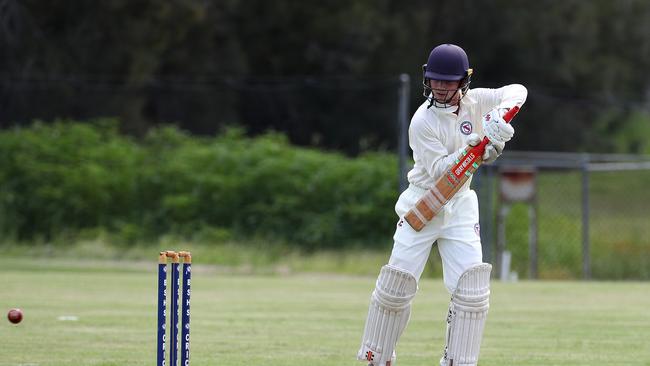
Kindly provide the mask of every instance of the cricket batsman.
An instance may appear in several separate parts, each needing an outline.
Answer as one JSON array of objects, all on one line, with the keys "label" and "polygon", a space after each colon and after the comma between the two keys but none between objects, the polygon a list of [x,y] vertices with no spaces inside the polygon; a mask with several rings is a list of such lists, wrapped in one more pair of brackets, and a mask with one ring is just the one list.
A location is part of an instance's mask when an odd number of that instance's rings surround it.
[{"label": "cricket batsman", "polygon": [[527,89],[522,85],[514,84],[495,89],[481,88],[469,89],[472,74],[467,55],[461,47],[451,44],[442,44],[432,50],[423,69],[424,102],[413,115],[409,130],[409,143],[413,153],[414,166],[408,174],[409,187],[401,194],[394,208],[399,218],[394,236],[394,244],[388,264],[382,267],[372,294],[361,345],[357,358],[374,366],[395,366],[395,347],[409,320],[411,303],[418,289],[418,282],[428,259],[432,246],[436,241],[442,262],[444,283],[451,296],[447,318],[446,342],[440,361],[440,366],[464,366],[477,365],[483,330],[489,306],[491,264],[483,263],[480,236],[477,193],[470,189],[471,178],[463,184],[437,215],[420,230],[416,232],[403,217],[452,165],[460,159],[467,145],[476,147],[485,136],[490,140],[481,159],[486,163],[494,162],[501,154],[506,144],[514,135],[514,128],[503,119],[504,113],[514,107],[521,107],[527,98]]}]

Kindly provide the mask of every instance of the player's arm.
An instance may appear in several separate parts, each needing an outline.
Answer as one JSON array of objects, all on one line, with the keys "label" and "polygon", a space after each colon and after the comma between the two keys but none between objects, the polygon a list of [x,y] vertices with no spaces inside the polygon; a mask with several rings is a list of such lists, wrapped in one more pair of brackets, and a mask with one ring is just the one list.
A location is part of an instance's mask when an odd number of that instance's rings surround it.
[{"label": "player's arm", "polygon": [[476,95],[479,101],[478,105],[480,114],[485,116],[481,128],[483,134],[491,141],[486,147],[482,158],[484,163],[492,163],[500,156],[505,146],[505,143],[513,137],[514,133],[514,128],[503,120],[503,116],[505,112],[516,106],[520,107],[525,103],[527,96],[527,90],[523,85],[517,84],[512,84],[496,89],[475,89]]},{"label": "player's arm", "polygon": [[502,87],[493,89],[485,88],[480,88],[472,89],[471,91],[478,100],[479,115],[484,116],[494,109],[509,109],[515,106],[521,107],[525,102],[527,98],[527,90],[522,84],[511,84]]},{"label": "player's arm", "polygon": [[451,153],[449,153],[441,141],[437,133],[424,123],[424,120],[413,120],[409,129],[409,144],[414,153],[418,158],[429,175],[436,180],[443,175],[454,162],[458,160],[464,148],[458,150]]}]

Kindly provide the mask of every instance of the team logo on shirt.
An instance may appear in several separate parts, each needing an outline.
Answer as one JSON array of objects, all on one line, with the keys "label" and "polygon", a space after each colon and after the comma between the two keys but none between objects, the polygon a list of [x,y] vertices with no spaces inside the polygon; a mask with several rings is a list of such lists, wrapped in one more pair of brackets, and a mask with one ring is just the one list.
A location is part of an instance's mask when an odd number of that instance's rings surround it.
[{"label": "team logo on shirt", "polygon": [[474,230],[477,236],[480,236],[480,224],[478,223],[477,222],[474,226]]},{"label": "team logo on shirt", "polygon": [[472,133],[473,127],[471,122],[469,121],[465,121],[461,123],[460,128],[460,132],[465,135],[469,135]]}]

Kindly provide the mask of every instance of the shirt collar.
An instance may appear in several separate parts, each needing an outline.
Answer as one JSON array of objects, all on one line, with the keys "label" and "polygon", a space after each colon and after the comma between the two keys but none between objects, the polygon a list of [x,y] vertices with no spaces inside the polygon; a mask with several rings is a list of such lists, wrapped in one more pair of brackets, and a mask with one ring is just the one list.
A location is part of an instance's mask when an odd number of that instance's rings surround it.
[{"label": "shirt collar", "polygon": [[[460,105],[454,105],[456,106],[445,107],[441,107],[431,106],[430,108],[426,108],[437,114],[450,114],[454,113],[458,110],[459,106]],[[428,102],[427,100],[426,105],[428,105],[429,101]]]},{"label": "shirt collar", "polygon": [[468,90],[463,97],[460,102],[461,105],[476,104],[477,102],[476,98],[474,97],[474,93],[470,93],[471,89],[468,89]]}]

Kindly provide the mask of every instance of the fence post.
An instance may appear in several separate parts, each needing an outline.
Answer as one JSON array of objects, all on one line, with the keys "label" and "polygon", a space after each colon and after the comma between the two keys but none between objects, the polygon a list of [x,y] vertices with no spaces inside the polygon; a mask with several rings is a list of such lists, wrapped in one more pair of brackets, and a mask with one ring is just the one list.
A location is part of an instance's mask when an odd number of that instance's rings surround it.
[{"label": "fence post", "polygon": [[479,208],[480,234],[482,246],[483,261],[492,264],[496,269],[494,252],[495,242],[494,228],[495,222],[494,217],[496,213],[493,200],[494,190],[493,185],[494,165],[481,165],[475,174],[472,183],[476,190],[479,196]]},{"label": "fence post", "polygon": [[588,154],[584,154],[582,157],[581,171],[582,169],[582,237],[583,271],[583,278],[587,280],[591,278],[590,251],[589,224],[589,164],[590,158]]},{"label": "fence post", "polygon": [[529,279],[538,279],[538,239],[537,206],[537,201],[536,199],[529,205],[529,222],[530,220],[529,229]]},{"label": "fence post", "polygon": [[399,193],[403,192],[407,187],[407,177],[408,169],[406,165],[406,162],[408,158],[408,137],[409,113],[408,108],[410,100],[410,76],[404,73],[399,76],[400,83],[398,93],[398,117],[399,131],[398,144],[399,166],[398,165],[399,175],[398,179],[399,185]]}]

